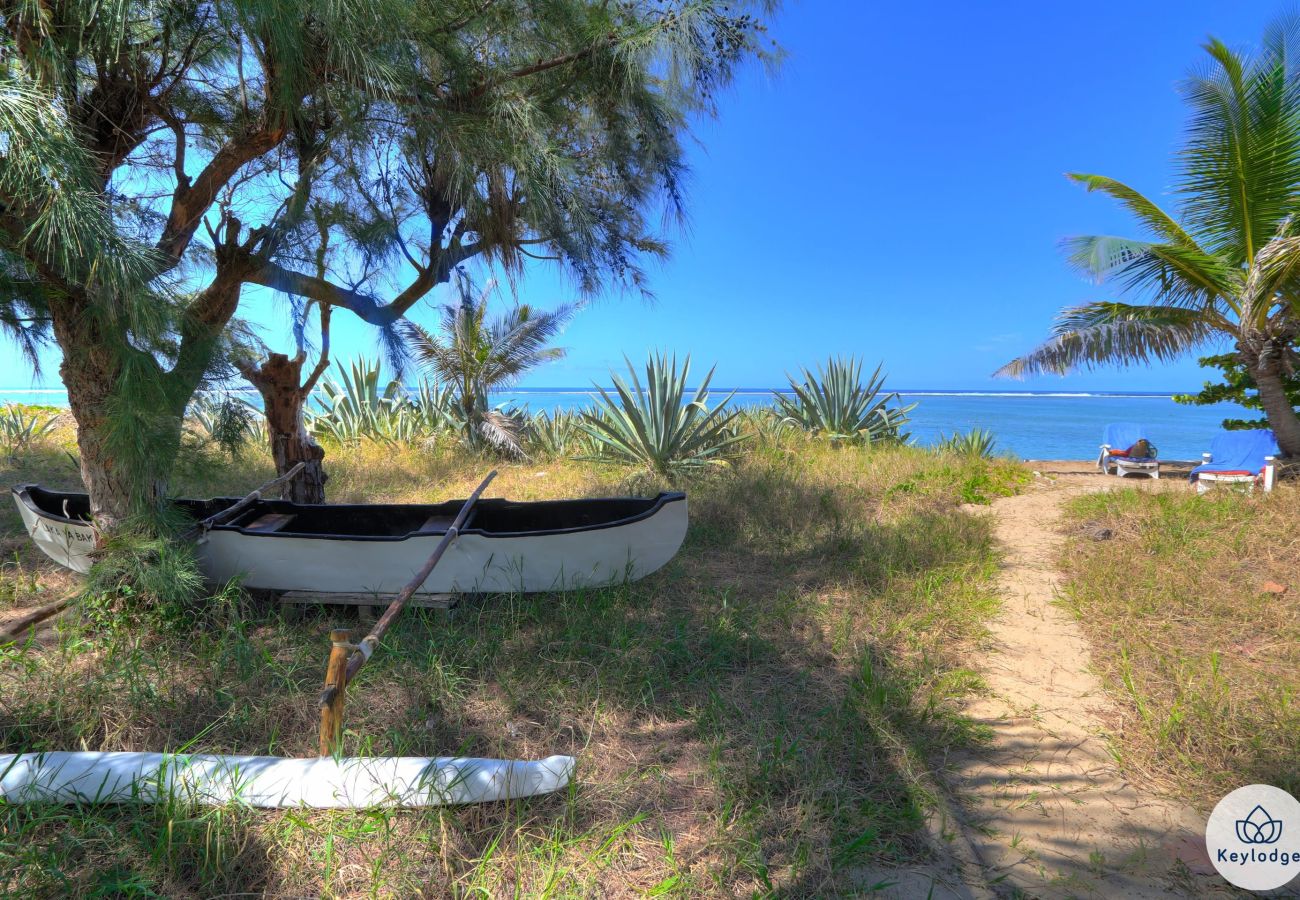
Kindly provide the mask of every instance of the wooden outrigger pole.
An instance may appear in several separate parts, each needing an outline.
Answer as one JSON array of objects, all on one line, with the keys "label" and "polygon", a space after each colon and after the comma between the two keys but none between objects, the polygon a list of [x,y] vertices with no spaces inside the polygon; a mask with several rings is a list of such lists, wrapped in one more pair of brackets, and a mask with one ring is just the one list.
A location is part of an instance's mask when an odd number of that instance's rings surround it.
[{"label": "wooden outrigger pole", "polygon": [[399,592],[365,638],[357,646],[349,643],[350,633],[346,630],[331,630],[331,649],[324,688],[319,699],[321,715],[320,738],[320,756],[328,756],[336,753],[342,733],[346,687],[373,653],[385,633],[401,613],[413,595],[428,578],[447,550],[458,537],[474,506],[498,472],[492,470],[465,502],[435,549],[415,576]]},{"label": "wooden outrigger pole", "polygon": [[237,502],[190,527],[181,537],[185,539],[193,538],[215,525],[220,524],[232,518],[239,512],[261,500],[268,491],[290,480],[304,468],[305,463],[299,462],[286,472],[267,482]]}]

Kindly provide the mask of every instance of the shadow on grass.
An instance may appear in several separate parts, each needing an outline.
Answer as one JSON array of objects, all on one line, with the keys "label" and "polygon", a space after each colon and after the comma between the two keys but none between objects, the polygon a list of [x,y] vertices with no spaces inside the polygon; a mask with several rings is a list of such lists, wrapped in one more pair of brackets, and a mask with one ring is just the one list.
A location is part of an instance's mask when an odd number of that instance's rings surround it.
[{"label": "shadow on grass", "polygon": [[[390,755],[474,755],[534,758],[562,752],[579,755],[579,784],[570,794],[526,803],[408,815],[402,865],[446,888],[505,880],[527,894],[559,868],[562,882],[581,891],[603,876],[632,890],[811,895],[868,887],[855,882],[864,864],[906,866],[928,859],[922,824],[932,803],[928,773],[945,754],[980,738],[957,711],[957,701],[980,685],[961,662],[991,611],[992,540],[986,523],[961,513],[953,502],[910,489],[901,496],[849,479],[804,476],[789,466],[755,466],[692,491],[692,533],[668,568],[634,585],[568,594],[487,597],[468,604],[450,621],[410,612],[351,689],[346,752]],[[171,747],[208,728],[204,751],[312,755],[316,736],[314,703],[327,648],[323,632],[349,615],[337,611],[292,625],[262,611],[229,632],[144,642],[114,666],[76,662],[11,696],[0,711],[0,748],[31,748],[33,737],[68,742],[87,729],[103,749]],[[284,839],[319,864],[298,836]],[[11,660],[5,682],[24,681]],[[82,691],[54,700],[49,690]]]},{"label": "shadow on grass", "polygon": [[187,808],[166,804],[144,806],[16,805],[0,804],[0,887],[6,896],[135,898],[140,897],[207,897],[258,892],[276,880],[276,873],[256,827],[256,815],[248,810]]}]

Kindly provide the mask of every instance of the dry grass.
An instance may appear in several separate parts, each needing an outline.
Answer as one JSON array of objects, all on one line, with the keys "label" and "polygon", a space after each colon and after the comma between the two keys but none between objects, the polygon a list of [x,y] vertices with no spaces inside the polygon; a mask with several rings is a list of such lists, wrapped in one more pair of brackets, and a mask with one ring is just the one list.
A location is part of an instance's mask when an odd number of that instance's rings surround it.
[{"label": "dry grass", "polygon": [[[1295,525],[1300,488],[1286,484],[1270,495],[1245,495],[1224,488],[1201,497],[1192,494],[1116,491],[1074,500],[1070,515],[1076,523],[1112,528],[1114,539],[1098,543],[1083,536],[1071,542],[1064,561],[1069,577],[1065,595],[1091,639],[1095,660],[1125,713],[1115,725],[1117,747],[1128,768],[1209,806],[1230,789],[1255,781],[1300,791],[1300,542]],[[1265,589],[1269,581],[1288,588],[1282,597]]]},{"label": "dry grass", "polygon": [[[409,612],[350,691],[346,753],[534,757],[571,752],[579,757],[578,781],[567,793],[531,801],[447,810],[346,812],[254,812],[240,809],[0,807],[0,885],[7,894],[192,897],[244,893],[278,896],[815,896],[860,888],[854,876],[867,863],[909,864],[928,857],[920,823],[930,805],[928,774],[949,750],[978,739],[957,704],[980,685],[970,663],[994,605],[995,556],[988,523],[959,510],[962,500],[1012,490],[1025,473],[1013,465],[940,457],[912,449],[836,451],[795,439],[752,451],[738,468],[690,485],[693,525],[682,552],[665,570],[636,584],[579,594],[483,597],[447,621]],[[314,754],[318,689],[331,625],[356,624],[349,612],[325,612],[287,623],[271,608],[246,599],[215,622],[176,638],[126,629],[108,636],[68,622],[48,645],[0,647],[0,750],[176,748],[299,756]],[[464,495],[490,465],[449,448],[422,452],[366,445],[331,452],[329,489],[334,500],[420,500]],[[554,461],[503,465],[490,493],[524,499],[654,490],[659,486],[621,469]],[[23,606],[62,577],[28,548],[15,512],[0,513],[3,552],[16,562],[0,576],[0,607]],[[177,488],[189,494],[240,494],[266,479],[270,465],[258,456],[234,463],[201,448],[186,454]],[[0,472],[8,480],[75,484],[75,473],[58,447],[49,446]]]}]

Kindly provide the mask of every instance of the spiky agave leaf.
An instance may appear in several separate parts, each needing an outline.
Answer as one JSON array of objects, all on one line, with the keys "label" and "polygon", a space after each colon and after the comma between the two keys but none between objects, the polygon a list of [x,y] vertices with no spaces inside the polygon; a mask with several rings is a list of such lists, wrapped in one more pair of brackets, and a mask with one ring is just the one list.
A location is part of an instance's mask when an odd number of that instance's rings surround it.
[{"label": "spiky agave leaf", "polygon": [[599,386],[595,410],[583,413],[581,426],[598,448],[598,453],[583,458],[640,465],[662,475],[687,474],[704,468],[728,465],[727,454],[748,437],[730,428],[741,410],[726,410],[734,391],[715,406],[709,406],[709,386],[716,367],[710,369],[688,401],[686,397],[691,358],[687,356],[679,368],[677,358],[653,353],[646,362],[644,386],[630,360],[626,359],[631,385],[611,372],[616,398]]},{"label": "spiky agave leaf", "polygon": [[967,433],[956,432],[949,437],[940,432],[935,448],[937,452],[966,456],[985,458],[991,458],[996,445],[996,438],[993,432],[984,429],[976,428]]},{"label": "spiky agave leaf", "polygon": [[818,367],[816,373],[805,368],[801,370],[802,382],[788,375],[791,397],[778,393],[773,397],[777,408],[787,422],[812,434],[825,437],[837,442],[872,443],[905,439],[900,429],[907,421],[907,415],[914,406],[890,407],[900,399],[896,393],[883,393],[885,377],[879,364],[864,385],[862,378],[862,363],[854,357],[834,357]]},{"label": "spiky agave leaf", "polygon": [[582,413],[558,410],[553,413],[543,410],[533,415],[527,423],[527,447],[531,455],[546,458],[561,458],[586,451],[586,432],[581,429]]},{"label": "spiky agave leaf", "polygon": [[49,415],[26,411],[14,404],[5,404],[0,410],[0,448],[4,448],[5,455],[14,455],[27,449],[51,431],[56,417]]}]

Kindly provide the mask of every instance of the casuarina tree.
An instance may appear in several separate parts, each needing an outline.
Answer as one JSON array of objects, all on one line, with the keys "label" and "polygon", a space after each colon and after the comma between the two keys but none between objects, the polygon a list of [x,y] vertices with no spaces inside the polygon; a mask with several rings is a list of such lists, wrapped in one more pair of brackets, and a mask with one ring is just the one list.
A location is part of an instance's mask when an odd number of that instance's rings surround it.
[{"label": "casuarina tree", "polygon": [[[226,334],[252,284],[290,296],[301,322],[327,308],[358,316],[395,341],[395,324],[465,261],[481,256],[516,272],[531,255],[556,260],[586,291],[613,280],[639,286],[643,260],[667,249],[654,224],[682,206],[683,134],[745,59],[766,53],[760,17],[771,5],[685,0],[495,2],[480,0],[345,0],[183,2],[177,0],[50,0],[4,4],[0,54],[0,322],[27,350],[50,334],[63,352],[61,372],[78,425],[81,470],[97,517],[107,525],[158,500],[177,449],[185,404],[226,353]],[[279,395],[273,424],[287,462],[309,451],[299,446],[304,353],[243,363],[264,391]]]},{"label": "casuarina tree", "polygon": [[1017,376],[1037,372],[1065,372],[1077,366],[1167,361],[1206,346],[1227,345],[1256,390],[1258,402],[1286,457],[1300,457],[1300,421],[1286,389],[1297,368],[1296,341],[1300,333],[1300,169],[1300,21],[1289,17],[1268,29],[1259,52],[1245,56],[1212,39],[1206,46],[1210,65],[1183,85],[1192,112],[1185,145],[1177,157],[1179,217],[1170,214],[1133,188],[1105,176],[1080,174],[1070,176],[1091,191],[1107,193],[1125,207],[1150,234],[1145,240],[1095,235],[1069,240],[1070,261],[1096,279],[1111,283],[1138,302],[1104,301],[1064,310],[1052,338],[1033,352],[1008,364],[997,373]]}]

